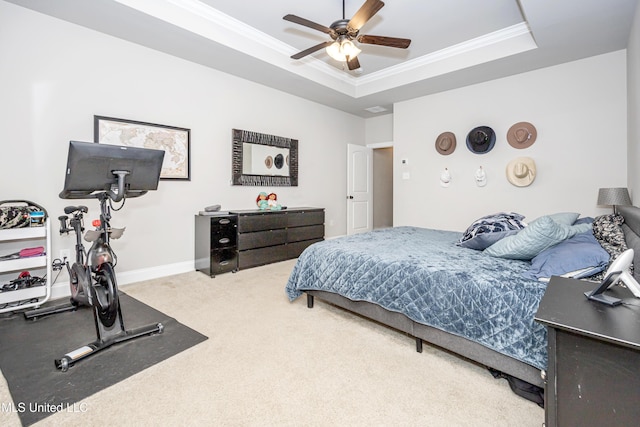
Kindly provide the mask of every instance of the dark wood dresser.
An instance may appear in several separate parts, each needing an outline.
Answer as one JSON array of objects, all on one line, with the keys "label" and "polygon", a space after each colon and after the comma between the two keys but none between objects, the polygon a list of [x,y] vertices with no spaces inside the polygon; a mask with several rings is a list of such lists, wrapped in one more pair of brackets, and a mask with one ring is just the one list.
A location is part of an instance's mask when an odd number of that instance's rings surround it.
[{"label": "dark wood dresser", "polygon": [[237,238],[238,266],[239,270],[281,261],[298,257],[307,246],[324,239],[324,209],[318,208],[290,208],[280,211],[244,210],[232,211],[238,218]]},{"label": "dark wood dresser", "polygon": [[281,211],[239,210],[209,216],[195,215],[195,269],[213,277],[217,274],[249,268],[290,259],[296,258],[311,244],[324,240],[324,208],[289,208]]},{"label": "dark wood dresser", "polygon": [[548,327],[548,363],[545,393],[545,409],[546,427],[565,426],[630,426],[640,424],[640,299],[636,299],[627,289],[616,286],[606,292],[611,295],[623,299],[625,304],[613,307],[589,300],[584,296],[584,292],[593,290],[598,284],[578,280],[553,277],[539,306],[535,319]]}]

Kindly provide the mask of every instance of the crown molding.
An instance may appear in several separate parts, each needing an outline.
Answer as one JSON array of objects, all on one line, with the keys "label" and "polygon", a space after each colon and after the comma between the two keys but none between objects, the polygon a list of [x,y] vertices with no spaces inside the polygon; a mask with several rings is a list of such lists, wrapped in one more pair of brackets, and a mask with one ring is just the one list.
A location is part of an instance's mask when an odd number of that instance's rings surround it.
[{"label": "crown molding", "polygon": [[294,61],[289,57],[298,51],[291,46],[205,4],[197,0],[113,0],[119,3],[245,54],[297,75],[333,90],[354,98],[362,97],[509,56],[537,48],[527,23],[523,22],[440,50],[424,56],[366,75],[354,76],[311,56]]}]

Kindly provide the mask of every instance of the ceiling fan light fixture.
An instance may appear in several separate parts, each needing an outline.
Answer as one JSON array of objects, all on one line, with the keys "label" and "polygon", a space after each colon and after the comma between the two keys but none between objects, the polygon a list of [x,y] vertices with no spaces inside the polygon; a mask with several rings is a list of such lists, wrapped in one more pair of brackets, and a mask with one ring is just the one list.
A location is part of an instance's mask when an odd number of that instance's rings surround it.
[{"label": "ceiling fan light fixture", "polygon": [[361,49],[360,49],[350,40],[343,36],[341,36],[334,42],[326,48],[326,52],[335,60],[343,62],[347,61],[347,58],[354,58],[361,53]]},{"label": "ceiling fan light fixture", "polygon": [[346,56],[341,51],[341,47],[340,42],[336,41],[326,47],[326,51],[329,56],[334,59],[342,62],[346,61]]},{"label": "ceiling fan light fixture", "polygon": [[361,53],[361,51],[353,42],[349,40],[346,40],[341,43],[340,48],[341,53],[346,57],[354,58],[358,56],[357,55]]}]

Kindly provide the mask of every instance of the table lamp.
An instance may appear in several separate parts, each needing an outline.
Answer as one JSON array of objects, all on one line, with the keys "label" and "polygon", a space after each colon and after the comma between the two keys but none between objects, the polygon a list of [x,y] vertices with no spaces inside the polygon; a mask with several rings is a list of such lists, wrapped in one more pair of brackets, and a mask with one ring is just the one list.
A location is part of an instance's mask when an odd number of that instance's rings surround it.
[{"label": "table lamp", "polygon": [[613,211],[615,215],[617,213],[616,206],[621,205],[632,205],[628,190],[627,188],[600,188],[599,190],[597,204],[600,205],[613,206]]}]

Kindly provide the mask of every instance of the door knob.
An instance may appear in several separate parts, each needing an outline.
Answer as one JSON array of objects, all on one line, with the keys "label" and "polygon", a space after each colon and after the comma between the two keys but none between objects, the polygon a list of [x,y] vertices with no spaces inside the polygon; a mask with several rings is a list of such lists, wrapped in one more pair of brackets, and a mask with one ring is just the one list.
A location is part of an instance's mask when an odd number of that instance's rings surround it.
[{"label": "door knob", "polygon": [[346,197],[349,199],[353,199],[354,197],[350,195],[351,196]]}]

